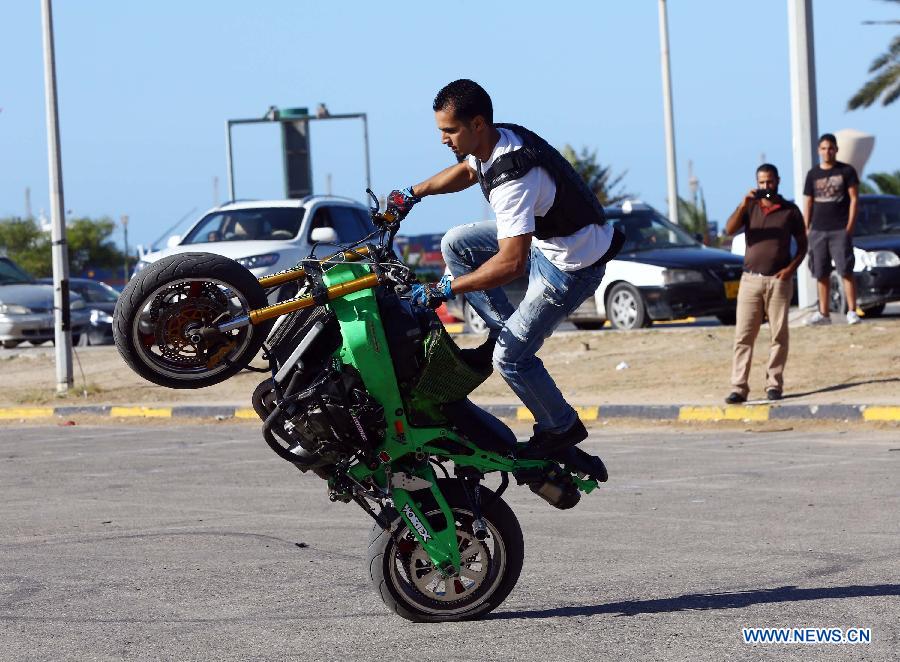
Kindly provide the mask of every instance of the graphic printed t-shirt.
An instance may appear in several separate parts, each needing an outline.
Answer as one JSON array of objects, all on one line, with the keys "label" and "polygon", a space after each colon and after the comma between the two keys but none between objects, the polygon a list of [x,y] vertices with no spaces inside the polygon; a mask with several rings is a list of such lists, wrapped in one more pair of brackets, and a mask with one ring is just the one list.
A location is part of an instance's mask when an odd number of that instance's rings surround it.
[{"label": "graphic printed t-shirt", "polygon": [[[534,167],[523,177],[501,184],[489,192],[489,203],[496,216],[499,240],[535,231],[535,216],[543,216],[552,207],[557,189],[554,181],[544,168]],[[553,237],[546,240],[532,239],[532,245],[539,249],[561,271],[574,271],[591,265],[601,258],[609,248],[612,236],[612,225],[589,225],[566,237]],[[507,129],[498,128],[500,139],[488,159],[481,164],[482,173],[486,172],[500,155],[522,147],[522,142],[518,135]],[[471,169],[477,171],[479,161],[471,154],[466,161]]]},{"label": "graphic printed t-shirt", "polygon": [[813,198],[811,229],[828,231],[846,229],[848,221],[850,202],[848,188],[859,184],[858,176],[852,165],[837,161],[831,169],[824,169],[819,165],[812,168],[807,175],[803,193]]}]

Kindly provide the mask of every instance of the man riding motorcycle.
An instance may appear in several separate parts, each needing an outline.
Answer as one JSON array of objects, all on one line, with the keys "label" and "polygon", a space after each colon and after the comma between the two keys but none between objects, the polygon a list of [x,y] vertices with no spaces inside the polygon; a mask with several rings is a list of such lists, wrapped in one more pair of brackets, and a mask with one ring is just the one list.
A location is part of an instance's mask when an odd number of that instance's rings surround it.
[{"label": "man riding motorcycle", "polygon": [[[462,294],[490,328],[488,339],[470,358],[492,363],[535,418],[534,433],[524,453],[530,457],[546,457],[577,444],[588,435],[574,408],[568,403],[536,354],[552,331],[595,292],[603,277],[606,264],[621,249],[621,235],[607,225],[602,207],[574,169],[554,148],[523,126],[494,124],[492,102],[486,91],[474,81],[464,79],[453,81],[439,91],[432,105],[442,142],[452,150],[459,162],[414,186],[389,193],[387,210],[401,219],[425,196],[461,191],[479,182],[497,220],[458,226],[445,233],[441,251],[452,275],[436,283],[418,286],[413,293],[414,301],[432,306]],[[527,291],[519,307],[513,307],[501,287],[527,272],[529,280]]]}]

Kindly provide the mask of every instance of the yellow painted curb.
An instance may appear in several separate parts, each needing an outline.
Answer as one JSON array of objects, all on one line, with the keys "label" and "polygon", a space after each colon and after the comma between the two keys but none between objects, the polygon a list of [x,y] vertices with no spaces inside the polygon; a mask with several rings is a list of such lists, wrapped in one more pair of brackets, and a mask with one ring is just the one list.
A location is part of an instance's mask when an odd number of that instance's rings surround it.
[{"label": "yellow painted curb", "polygon": [[161,408],[143,407],[112,407],[110,410],[110,417],[133,417],[156,418],[172,418],[172,408],[168,407]]},{"label": "yellow painted curb", "polygon": [[25,407],[21,408],[6,408],[0,409],[0,420],[23,419],[31,419],[38,418],[51,417],[55,414],[53,408]]},{"label": "yellow painted curb", "polygon": [[874,406],[866,407],[862,413],[864,421],[900,421],[900,406]]},{"label": "yellow painted curb", "polygon": [[[595,406],[579,406],[574,408],[582,421],[594,421],[598,420],[599,407]],[[525,407],[518,407],[516,411],[516,419],[520,421],[528,421],[532,422],[535,420],[531,412]]]},{"label": "yellow painted curb", "polygon": [[770,407],[766,405],[752,405],[748,406],[738,405],[728,405],[723,407],[717,406],[684,406],[679,409],[679,421],[717,421],[722,420],[745,421],[768,421]]},{"label": "yellow painted curb", "polygon": [[254,409],[250,408],[240,408],[235,410],[234,417],[240,419],[258,419],[258,416]]}]

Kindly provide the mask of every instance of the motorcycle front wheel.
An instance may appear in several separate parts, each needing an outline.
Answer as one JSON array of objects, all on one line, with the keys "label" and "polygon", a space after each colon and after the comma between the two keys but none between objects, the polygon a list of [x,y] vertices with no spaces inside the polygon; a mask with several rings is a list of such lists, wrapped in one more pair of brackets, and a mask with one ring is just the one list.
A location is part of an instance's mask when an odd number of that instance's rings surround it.
[{"label": "motorcycle front wheel", "polygon": [[[441,479],[439,486],[454,514],[462,567],[458,577],[443,577],[394,509],[386,509],[382,514],[392,523],[388,532],[376,525],[370,538],[368,557],[371,584],[388,608],[404,618],[416,622],[445,622],[471,620],[484,616],[501,604],[513,589],[521,572],[524,556],[524,546],[521,528],[513,512],[502,499],[495,499],[492,491],[482,486],[481,501],[489,506],[481,513],[487,525],[488,535],[484,541],[475,538],[472,527],[474,517],[464,490],[457,480]],[[426,517],[443,526],[443,515],[436,507],[426,511]]]},{"label": "motorcycle front wheel", "polygon": [[233,260],[209,253],[182,253],[162,259],[146,267],[131,280],[118,299],[114,315],[113,336],[118,351],[129,366],[148,381],[170,388],[201,388],[221,382],[243,369],[258,353],[275,320],[256,325],[248,325],[228,332],[199,335],[198,330],[212,328],[216,325],[267,305],[265,291],[251,272]]}]

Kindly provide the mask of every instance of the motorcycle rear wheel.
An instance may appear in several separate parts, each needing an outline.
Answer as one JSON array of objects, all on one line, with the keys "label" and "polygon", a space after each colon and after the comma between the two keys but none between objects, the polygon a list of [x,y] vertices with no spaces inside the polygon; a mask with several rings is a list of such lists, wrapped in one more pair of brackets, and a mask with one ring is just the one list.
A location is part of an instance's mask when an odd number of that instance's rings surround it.
[{"label": "motorcycle rear wheel", "polygon": [[265,292],[251,272],[236,262],[225,257],[207,253],[182,253],[162,259],[145,268],[132,279],[119,297],[114,314],[113,335],[119,353],[133,370],[149,381],[170,388],[201,388],[221,382],[243,369],[258,353],[272,326],[274,320],[233,330],[214,338],[191,340],[192,329],[206,328],[267,305]]},{"label": "motorcycle rear wheel", "polygon": [[[489,536],[481,542],[472,535],[473,516],[469,502],[459,481],[452,479],[441,479],[438,484],[456,518],[457,537],[462,559],[462,567],[459,578],[445,578],[434,568],[420,544],[404,524],[395,510],[390,507],[381,514],[391,522],[390,530],[386,531],[375,525],[370,538],[368,553],[369,572],[371,584],[388,608],[407,620],[418,622],[447,622],[473,620],[484,616],[501,604],[513,589],[521,572],[524,556],[524,545],[521,528],[513,512],[502,499],[495,499],[492,491],[482,486],[481,502],[491,504],[483,513]],[[444,520],[438,509],[428,509],[425,517],[436,516],[436,521]]]}]

